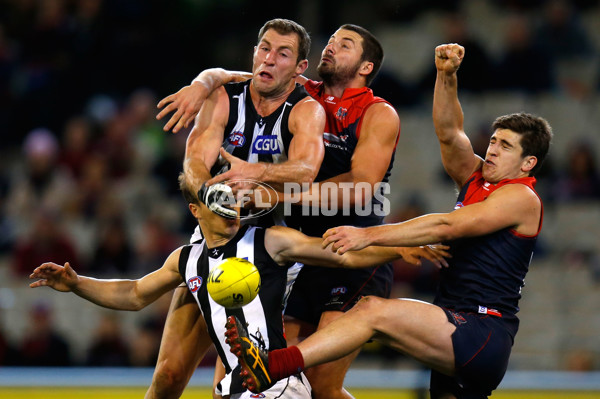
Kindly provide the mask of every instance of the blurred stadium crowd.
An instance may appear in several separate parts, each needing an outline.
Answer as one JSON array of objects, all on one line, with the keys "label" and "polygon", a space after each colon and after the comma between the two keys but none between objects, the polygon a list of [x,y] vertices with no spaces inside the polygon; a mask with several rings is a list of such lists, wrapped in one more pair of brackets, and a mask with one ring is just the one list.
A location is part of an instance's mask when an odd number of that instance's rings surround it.
[{"label": "blurred stadium crowd", "polygon": [[[209,1],[205,0],[0,0],[0,277],[0,365],[34,365],[153,366],[169,297],[128,324],[119,313],[108,313],[83,305],[74,295],[66,299],[78,305],[56,305],[58,294],[46,295],[25,290],[29,272],[44,261],[71,262],[77,271],[90,276],[135,277],[156,269],[173,249],[186,242],[194,224],[178,191],[177,182],[187,131],[175,135],[161,131],[163,123],[155,120],[157,100],[188,84],[200,70],[213,66],[248,70],[257,29],[271,17],[287,17],[305,25],[314,39],[310,65],[315,66],[322,44],[338,25],[349,22],[365,26],[382,39],[387,54],[381,74],[371,87],[396,107],[404,124],[399,147],[408,146],[413,133],[403,119],[418,116],[426,122],[424,134],[434,137],[429,114],[434,78],[433,51],[434,45],[454,41],[466,46],[466,58],[459,75],[459,88],[466,94],[465,115],[479,103],[495,96],[526,105],[543,98],[575,104],[575,109],[592,109],[592,121],[600,109],[600,4],[599,0],[471,1],[372,1],[367,8],[362,1],[263,1],[260,6],[244,0]],[[564,122],[553,124],[558,115],[546,115],[563,145],[554,147],[542,173],[541,195],[549,208],[580,202],[600,207],[600,176],[598,170],[599,124],[590,125],[579,135],[556,129],[588,116],[567,113]],[[389,220],[402,220],[439,209],[430,206],[438,200],[419,182],[406,180],[411,166],[400,153],[392,175],[403,194],[396,197]],[[435,270],[426,266],[418,270],[397,269],[397,294],[427,297],[435,285]],[[486,152],[489,120],[481,116],[470,133],[477,151]],[[430,147],[398,151],[421,151],[438,172],[431,176],[437,184],[451,185],[443,178],[435,144]],[[567,255],[597,269],[591,274],[600,281],[599,250]],[[91,321],[76,333],[68,322],[78,319]],[[598,368],[599,348],[582,368]],[[59,321],[53,318],[56,307],[63,313]],[[452,192],[442,200],[449,205],[453,202]],[[539,251],[542,257],[553,249],[541,247]]]}]

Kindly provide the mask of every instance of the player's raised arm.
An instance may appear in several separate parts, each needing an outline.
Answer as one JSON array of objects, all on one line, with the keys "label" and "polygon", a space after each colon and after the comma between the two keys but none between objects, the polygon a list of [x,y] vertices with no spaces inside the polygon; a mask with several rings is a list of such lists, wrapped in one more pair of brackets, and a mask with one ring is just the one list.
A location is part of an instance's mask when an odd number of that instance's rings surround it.
[{"label": "player's raised arm", "polygon": [[440,245],[436,246],[414,247],[371,247],[358,251],[349,252],[342,255],[331,251],[327,248],[322,248],[322,239],[317,237],[310,237],[296,230],[281,226],[275,226],[267,229],[265,239],[265,247],[277,263],[284,264],[291,262],[299,262],[318,266],[355,268],[370,267],[374,264],[383,263],[402,258],[407,262],[416,265],[420,265],[422,257],[431,261],[439,267],[448,265],[444,257],[451,256],[447,251],[448,247]]},{"label": "player's raised arm", "polygon": [[457,72],[465,54],[465,49],[457,44],[444,44],[435,48],[435,63],[437,70],[437,76],[435,85],[433,107],[433,120],[435,129],[440,145],[442,161],[449,176],[461,187],[472,173],[479,167],[482,161],[474,152],[470,140],[464,131],[463,122],[463,112],[458,97],[457,88],[458,84]]},{"label": "player's raised arm", "polygon": [[167,131],[171,130],[176,133],[183,128],[187,128],[194,119],[200,110],[204,102],[213,91],[227,83],[247,80],[252,78],[252,74],[248,72],[229,71],[219,68],[212,68],[203,71],[194,79],[190,85],[184,87],[177,92],[166,97],[158,103],[157,108],[163,108],[156,117],[158,121],[168,114],[175,111],[163,129]]},{"label": "player's raised arm", "polygon": [[63,266],[51,262],[45,263],[35,269],[29,277],[38,280],[30,284],[31,288],[47,286],[61,292],[72,292],[81,297],[100,306],[118,310],[140,310],[157,299],[162,295],[181,283],[182,279],[178,271],[178,264],[180,249],[176,249],[167,259],[161,268],[137,280],[115,279],[97,279],[78,275],[73,269],[68,262]]},{"label": "player's raised arm", "polygon": [[[164,131],[172,130],[173,133],[177,133],[183,128],[188,128],[190,124],[195,118],[200,110],[204,102],[213,91],[222,86],[228,83],[245,81],[252,78],[252,72],[236,71],[231,71],[220,68],[211,68],[203,71],[194,79],[190,85],[185,86],[178,91],[164,98],[157,104],[157,108],[162,109],[157,115],[155,119],[160,120],[171,112],[175,112],[163,128]],[[304,85],[308,80],[304,75],[298,75],[295,80],[298,84]]]},{"label": "player's raised arm", "polygon": [[226,92],[224,88],[219,88],[212,93],[204,103],[196,118],[196,122],[187,139],[186,144],[185,160],[194,157],[201,159],[209,170],[213,166],[219,155],[219,149],[223,141],[224,131],[229,113],[229,100]]}]

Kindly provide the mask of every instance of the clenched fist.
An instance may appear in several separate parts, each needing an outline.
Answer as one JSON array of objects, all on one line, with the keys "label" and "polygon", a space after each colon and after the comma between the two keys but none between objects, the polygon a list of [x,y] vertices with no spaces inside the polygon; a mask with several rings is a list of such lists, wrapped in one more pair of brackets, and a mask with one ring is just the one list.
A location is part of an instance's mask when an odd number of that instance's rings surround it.
[{"label": "clenched fist", "polygon": [[450,74],[455,73],[458,69],[464,57],[465,51],[464,47],[454,43],[452,44],[447,44],[441,45],[436,47],[435,52],[435,64],[438,71],[443,72]]}]

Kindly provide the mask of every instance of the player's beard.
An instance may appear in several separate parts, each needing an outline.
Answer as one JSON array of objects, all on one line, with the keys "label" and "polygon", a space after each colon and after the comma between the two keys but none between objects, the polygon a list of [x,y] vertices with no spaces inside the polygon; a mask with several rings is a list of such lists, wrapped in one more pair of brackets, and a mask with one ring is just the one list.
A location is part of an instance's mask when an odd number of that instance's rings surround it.
[{"label": "player's beard", "polygon": [[356,75],[361,65],[361,60],[354,65],[342,67],[338,67],[335,61],[328,63],[321,62],[318,67],[317,70],[319,76],[326,85],[335,86],[342,86],[353,79]]}]

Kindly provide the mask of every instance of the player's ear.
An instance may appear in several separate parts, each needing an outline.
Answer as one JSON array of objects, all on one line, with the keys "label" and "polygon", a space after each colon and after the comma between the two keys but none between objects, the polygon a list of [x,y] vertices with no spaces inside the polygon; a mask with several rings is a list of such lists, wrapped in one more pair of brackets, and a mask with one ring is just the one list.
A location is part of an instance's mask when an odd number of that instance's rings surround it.
[{"label": "player's ear", "polygon": [[308,66],[308,61],[309,60],[305,59],[299,62],[296,68],[295,75],[298,76],[303,74],[307,68]]},{"label": "player's ear", "polygon": [[537,157],[533,156],[526,156],[522,163],[521,168],[522,172],[527,172],[529,173],[537,164]]},{"label": "player's ear", "polygon": [[359,74],[366,77],[368,75],[373,72],[373,62],[367,61],[363,61],[360,66],[359,69]]},{"label": "player's ear", "polygon": [[195,218],[199,220],[201,219],[200,210],[200,206],[196,204],[192,203],[189,203],[188,206],[189,209],[192,214]]}]

